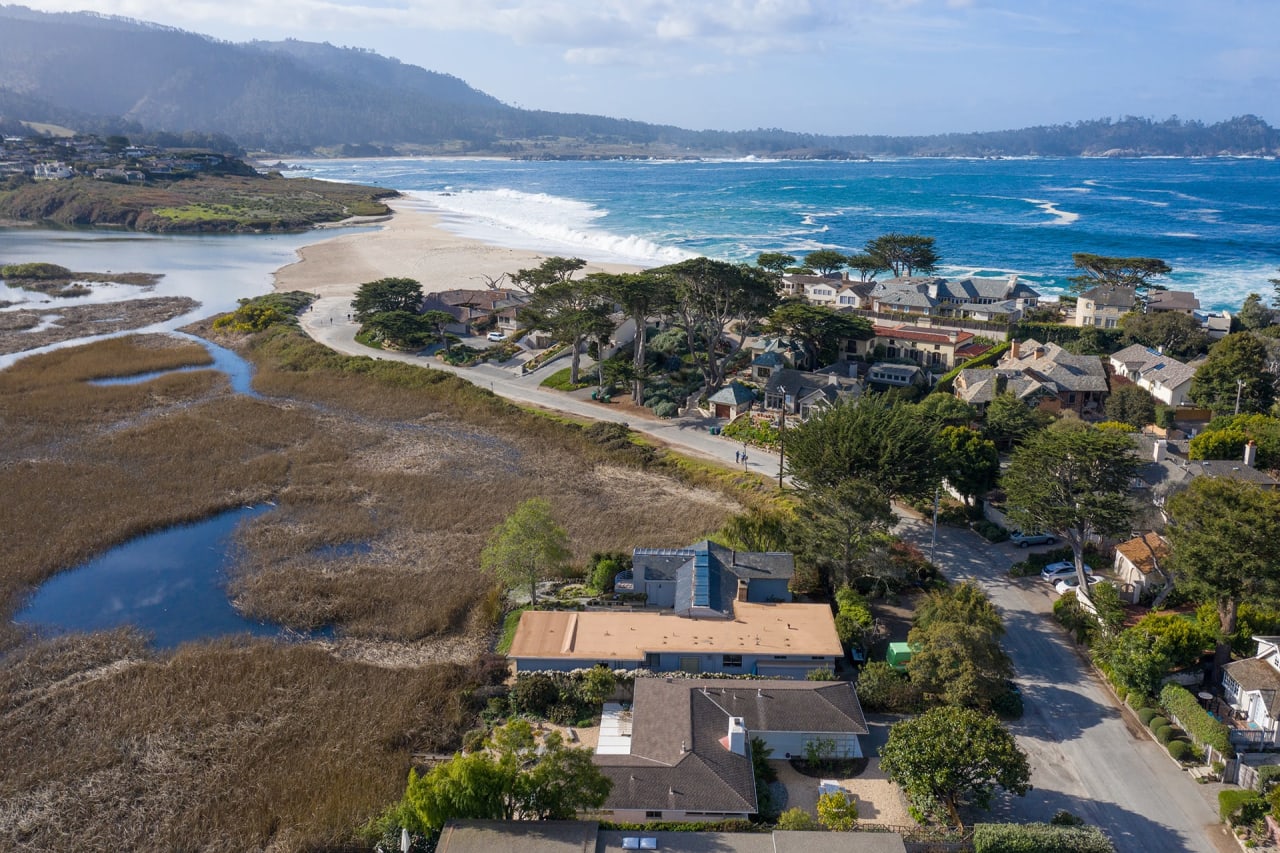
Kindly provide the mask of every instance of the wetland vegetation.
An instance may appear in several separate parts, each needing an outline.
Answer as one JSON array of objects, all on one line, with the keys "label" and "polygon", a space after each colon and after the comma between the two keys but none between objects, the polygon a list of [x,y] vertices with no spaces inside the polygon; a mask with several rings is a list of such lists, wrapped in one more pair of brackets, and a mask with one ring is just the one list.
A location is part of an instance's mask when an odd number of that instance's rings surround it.
[{"label": "wetland vegetation", "polygon": [[[761,501],[742,474],[720,471],[608,431],[521,409],[445,372],[334,354],[287,324],[219,339],[255,363],[258,398],[232,393],[224,374],[206,368],[167,373],[137,384],[91,385],[88,380],[207,365],[211,356],[200,344],[166,336],[132,336],[30,357],[0,372],[0,417],[7,435],[0,457],[0,523],[7,532],[0,568],[0,753],[14,757],[0,782],[0,845],[9,849],[335,849],[353,842],[361,825],[399,797],[415,752],[452,750],[484,704],[468,697],[506,669],[485,662],[505,603],[479,569],[479,554],[492,528],[526,498],[545,497],[568,534],[578,566],[594,552],[685,545],[719,528],[747,501]],[[11,623],[12,614],[42,581],[134,536],[266,500],[277,506],[241,525],[230,593],[243,614],[302,629],[332,625],[333,639],[295,644],[248,638],[209,640],[162,652],[130,629],[40,640]]]}]

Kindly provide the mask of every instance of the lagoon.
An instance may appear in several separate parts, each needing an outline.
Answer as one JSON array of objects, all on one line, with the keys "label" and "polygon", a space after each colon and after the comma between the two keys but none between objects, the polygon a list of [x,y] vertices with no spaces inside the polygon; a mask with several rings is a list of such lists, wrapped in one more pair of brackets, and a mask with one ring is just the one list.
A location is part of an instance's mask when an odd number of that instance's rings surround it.
[{"label": "lagoon", "polygon": [[47,633],[105,630],[131,624],[150,634],[158,648],[172,648],[184,642],[234,634],[281,636],[285,631],[279,626],[247,619],[233,608],[226,592],[227,573],[235,558],[233,537],[237,525],[270,511],[269,505],[232,509],[200,522],[173,527],[135,538],[45,582],[15,617],[16,622],[36,627]]}]

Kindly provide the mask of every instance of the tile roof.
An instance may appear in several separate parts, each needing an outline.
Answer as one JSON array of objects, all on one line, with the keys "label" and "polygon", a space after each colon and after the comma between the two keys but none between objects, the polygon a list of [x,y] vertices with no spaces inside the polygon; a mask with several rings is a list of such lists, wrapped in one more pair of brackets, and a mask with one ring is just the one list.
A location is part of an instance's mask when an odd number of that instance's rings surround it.
[{"label": "tile roof", "polygon": [[909,340],[924,343],[943,343],[961,345],[966,344],[974,338],[973,333],[964,331],[941,331],[931,328],[904,325],[898,326],[874,325],[874,333],[876,337]]}]

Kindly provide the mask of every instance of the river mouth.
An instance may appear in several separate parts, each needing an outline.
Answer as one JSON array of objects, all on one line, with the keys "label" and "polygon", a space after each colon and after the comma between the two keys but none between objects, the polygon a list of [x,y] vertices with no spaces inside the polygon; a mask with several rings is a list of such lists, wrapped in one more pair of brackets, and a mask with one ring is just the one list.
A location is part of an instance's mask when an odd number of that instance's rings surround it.
[{"label": "river mouth", "polygon": [[42,634],[101,631],[128,625],[148,633],[155,647],[168,650],[186,642],[212,639],[232,634],[293,639],[332,638],[332,630],[302,633],[275,624],[247,619],[234,608],[226,593],[227,575],[237,556],[233,537],[238,526],[272,510],[269,504],[232,509],[196,523],[175,526],[135,538],[67,571],[61,572],[41,585],[14,619],[18,623],[34,627]]}]

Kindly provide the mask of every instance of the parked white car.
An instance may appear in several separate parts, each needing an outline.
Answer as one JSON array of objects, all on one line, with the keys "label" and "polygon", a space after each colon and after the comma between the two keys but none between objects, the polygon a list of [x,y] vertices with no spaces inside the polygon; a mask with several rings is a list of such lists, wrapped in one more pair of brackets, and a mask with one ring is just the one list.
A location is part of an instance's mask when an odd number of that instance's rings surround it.
[{"label": "parked white car", "polygon": [[[1055,582],[1055,591],[1060,595],[1077,589],[1079,585],[1079,581],[1077,577],[1073,576],[1069,576]],[[1087,584],[1091,587],[1103,580],[1095,575],[1086,575]]]},{"label": "parked white car", "polygon": [[[1075,574],[1075,566],[1073,562],[1069,561],[1061,561],[1046,565],[1042,571],[1042,578],[1052,583],[1054,583],[1063,578]],[[1085,564],[1084,569],[1086,574],[1092,574],[1092,568]]]},{"label": "parked white car", "polygon": [[499,331],[490,331],[487,335],[487,340],[496,342],[506,341],[506,335]]}]

